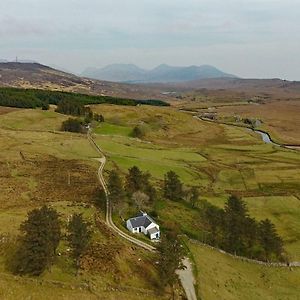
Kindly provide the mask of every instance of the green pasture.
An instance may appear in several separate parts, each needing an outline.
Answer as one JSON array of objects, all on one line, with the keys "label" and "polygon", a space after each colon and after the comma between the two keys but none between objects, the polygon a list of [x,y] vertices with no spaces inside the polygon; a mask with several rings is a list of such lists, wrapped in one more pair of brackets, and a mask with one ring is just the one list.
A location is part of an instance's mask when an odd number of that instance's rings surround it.
[{"label": "green pasture", "polygon": [[108,123],[101,123],[92,131],[95,133],[102,135],[108,135],[115,136],[113,135],[126,136],[130,136],[131,132],[132,132],[132,128],[126,126],[122,126]]},{"label": "green pasture", "polygon": [[56,113],[52,110],[44,111],[40,109],[25,109],[21,110],[15,111],[0,116],[0,127],[3,128],[19,130],[23,130],[50,131],[59,130],[62,122],[68,118],[68,116]]},{"label": "green pasture", "polygon": [[134,139],[117,137],[96,136],[96,142],[110,159],[114,162],[124,171],[133,166],[136,165],[144,171],[148,171],[155,177],[162,180],[164,175],[168,171],[173,170],[178,173],[182,180],[189,183],[196,183],[200,179],[207,180],[207,176],[203,173],[196,172],[191,166],[207,161],[205,157],[198,153],[194,149],[176,148],[169,148],[161,147],[148,143],[138,141]]},{"label": "green pasture", "polygon": [[242,261],[221,253],[215,250],[190,242],[187,244],[195,263],[194,267],[196,270],[198,293],[201,299],[213,300],[217,299],[236,300],[244,299],[247,300],[257,299],[276,300],[294,300],[299,299],[300,291],[300,268],[284,268],[263,266]]},{"label": "green pasture", "polygon": [[20,159],[20,151],[29,156],[40,155],[50,155],[65,159],[78,159],[89,160],[94,157],[98,156],[97,152],[91,146],[85,135],[79,134],[56,132],[43,132],[29,131],[5,130],[0,128],[0,145],[2,150],[0,153],[0,160]]},{"label": "green pasture", "polygon": [[279,233],[283,238],[287,252],[288,252],[290,261],[300,260],[300,200],[293,196],[271,196],[267,197],[249,197],[244,199],[248,205],[250,214],[259,220],[263,219],[268,218],[274,223]]},{"label": "green pasture", "polygon": [[[96,110],[104,115],[106,121],[93,130],[95,141],[108,157],[106,171],[118,166],[124,175],[130,167],[135,165],[144,171],[150,172],[159,187],[165,173],[171,170],[175,171],[186,185],[200,186],[201,198],[221,207],[230,193],[238,193],[247,203],[250,214],[258,220],[268,218],[272,220],[283,239],[290,260],[300,260],[300,153],[263,143],[259,136],[246,129],[198,121],[189,115],[178,112],[171,108],[137,107],[124,108],[119,106],[99,105]],[[294,299],[300,293],[299,270],[273,269],[240,262],[219,253],[191,243],[189,247],[194,255],[198,270],[198,284],[200,296],[204,299]],[[59,132],[60,123],[68,117],[51,111],[33,110],[19,110],[0,116],[0,161],[11,166],[14,162],[22,160],[20,152],[30,161],[34,161],[35,156],[51,156],[66,160],[81,160],[96,167],[99,155],[89,143],[85,135]],[[15,235],[29,208],[35,206],[30,202],[30,191],[37,188],[29,173],[27,177],[18,175],[17,169],[10,176],[9,185],[7,178],[0,178],[5,191],[10,192],[12,179],[15,186],[29,192],[25,194],[20,193],[19,206],[0,210],[0,225],[4,232]],[[198,221],[199,212],[185,203],[178,203],[159,199],[154,208],[162,219],[161,223],[177,224],[183,232],[195,237],[201,232]],[[130,134],[134,126],[141,123],[149,128],[145,140],[131,139]],[[74,209],[66,203],[56,203],[54,198],[53,203],[65,217]],[[52,279],[68,276],[60,271],[54,271]],[[6,279],[0,274],[0,299]],[[87,208],[87,218],[92,217],[92,212]],[[125,269],[130,267],[125,264]]]}]

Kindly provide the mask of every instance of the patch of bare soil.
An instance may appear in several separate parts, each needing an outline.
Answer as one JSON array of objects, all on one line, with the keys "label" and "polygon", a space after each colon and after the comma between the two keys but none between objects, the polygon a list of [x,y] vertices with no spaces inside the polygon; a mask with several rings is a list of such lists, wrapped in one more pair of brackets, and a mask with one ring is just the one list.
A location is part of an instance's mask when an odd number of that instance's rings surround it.
[{"label": "patch of bare soil", "polygon": [[3,107],[0,106],[0,115],[6,114],[14,111],[18,110],[17,108]]}]

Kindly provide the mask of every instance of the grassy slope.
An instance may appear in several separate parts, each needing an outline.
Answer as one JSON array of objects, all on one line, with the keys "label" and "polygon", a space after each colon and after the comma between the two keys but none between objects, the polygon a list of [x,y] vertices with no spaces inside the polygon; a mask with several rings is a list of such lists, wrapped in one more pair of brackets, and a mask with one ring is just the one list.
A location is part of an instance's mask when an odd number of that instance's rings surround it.
[{"label": "grassy slope", "polygon": [[[117,166],[124,172],[131,166],[136,165],[145,171],[149,171],[155,178],[161,180],[166,172],[171,169],[177,172],[186,185],[200,185],[202,197],[221,207],[229,193],[235,193],[241,195],[248,204],[250,213],[258,219],[269,218],[274,222],[285,241],[287,251],[291,260],[300,260],[300,239],[298,233],[300,229],[300,208],[295,197],[299,196],[300,187],[299,182],[300,155],[295,152],[264,144],[257,135],[245,129],[207,123],[195,120],[190,115],[177,112],[171,109],[146,107],[133,107],[126,108],[102,105],[93,108],[104,114],[107,122],[111,122],[108,130],[95,138],[109,158],[108,169]],[[180,215],[182,231],[198,236],[197,216],[190,208],[177,203],[171,203],[165,204],[159,203],[156,208],[163,220],[174,222],[175,216]],[[139,141],[123,134],[125,128],[132,128],[137,124],[145,124],[150,128],[157,128],[147,132],[146,141]],[[168,140],[161,137],[170,136]],[[198,138],[197,135],[205,136]]]},{"label": "grassy slope", "polygon": [[4,128],[25,130],[59,130],[62,121],[66,120],[69,117],[56,113],[52,110],[44,111],[37,109],[29,109],[27,110],[17,110],[5,115],[1,116],[1,127]]},{"label": "grassy slope", "polygon": [[[132,165],[137,165],[144,170],[150,171],[155,178],[162,179],[165,172],[170,169],[176,170],[186,184],[200,185],[202,197],[222,207],[229,192],[239,193],[248,203],[250,212],[259,219],[267,217],[271,218],[284,238],[291,259],[299,260],[299,253],[300,245],[298,233],[300,229],[299,219],[300,211],[296,196],[300,196],[298,183],[300,178],[299,170],[300,160],[299,154],[263,144],[258,137],[243,129],[206,123],[195,120],[191,116],[179,113],[171,109],[147,107],[124,107],[104,105],[94,107],[98,112],[103,113],[107,122],[95,131],[99,134],[96,139],[108,156],[109,160],[108,169],[117,166],[124,172]],[[33,159],[37,152],[42,155],[52,155],[61,159],[71,158],[83,161],[92,158],[95,154],[86,141],[81,135],[26,132],[15,131],[0,129],[0,136],[5,153],[0,154],[0,161],[20,160],[20,151],[24,151],[25,155]],[[167,222],[173,222],[180,218],[183,231],[193,234],[199,230],[197,226],[197,213],[188,206],[178,203],[158,201],[156,208],[161,218]],[[141,124],[150,130],[147,133],[147,142],[141,142],[128,136],[135,124]],[[39,120],[40,128],[46,128],[50,130],[53,124],[46,115],[44,120]],[[5,127],[10,126],[14,129],[14,115],[10,118],[6,115]],[[26,178],[26,185],[29,190],[34,190],[34,177],[33,181]],[[282,286],[294,288],[293,283],[282,279]],[[23,129],[30,129],[33,124],[25,122],[19,126]],[[219,268],[221,276],[227,276],[228,270]],[[59,125],[64,116],[56,115],[57,120],[55,124]],[[236,283],[237,295],[243,291],[243,287],[239,287]],[[40,111],[27,111],[28,114],[44,114]],[[208,274],[207,278],[213,281],[215,274]],[[2,213],[5,218],[10,218],[9,212]],[[206,261],[208,253],[203,253],[202,259]],[[20,221],[23,213],[16,219]],[[198,265],[202,266],[202,261],[198,261]],[[225,299],[232,299],[226,294]],[[91,167],[96,167],[92,162]]]},{"label": "grassy slope", "polygon": [[300,289],[300,268],[295,268],[291,269],[287,268],[271,268],[241,261],[203,246],[189,242],[188,245],[197,267],[198,292],[201,298],[206,300],[215,299],[237,300],[240,299],[250,300],[255,299],[294,300],[299,299]]},{"label": "grassy slope", "polygon": [[[162,179],[166,172],[173,169],[175,171],[186,181],[195,181],[199,178],[197,173],[193,172],[190,166],[198,162],[205,161],[204,157],[190,149],[179,148],[175,149],[163,147],[158,147],[154,145],[141,142],[133,139],[116,137],[105,137],[101,136],[96,138],[97,142],[111,160],[118,164],[124,171],[135,164],[145,171],[149,171],[154,177]],[[203,179],[206,177],[203,173]]]},{"label": "grassy slope", "polygon": [[[30,296],[34,299],[52,299],[56,297],[60,299],[95,299],[158,299],[163,297],[155,295],[157,280],[157,273],[154,264],[155,257],[143,251],[130,247],[119,238],[111,236],[108,229],[101,225],[102,231],[98,231],[94,222],[95,209],[90,202],[95,199],[98,185],[96,173],[98,163],[92,159],[98,155],[89,144],[85,136],[76,134],[47,132],[54,127],[58,128],[66,117],[52,112],[44,112],[40,110],[19,110],[0,116],[0,145],[2,150],[0,156],[0,184],[1,188],[0,201],[0,212],[1,236],[9,237],[9,241],[0,243],[0,295],[6,299],[18,299]],[[102,244],[100,252],[105,253],[101,266],[109,268],[109,272],[103,268],[95,273],[84,270],[76,279],[74,269],[66,251],[66,244],[62,242],[59,249],[62,255],[56,259],[55,265],[39,279],[35,280],[15,277],[5,270],[5,258],[9,253],[10,242],[18,233],[19,224],[26,218],[27,211],[46,203],[56,207],[61,214],[64,223],[74,211],[83,212],[93,225],[94,229],[93,241]],[[114,256],[107,263],[105,256],[110,254]],[[144,271],[143,276],[139,275],[141,267]],[[111,250],[111,246],[116,247],[116,252]],[[100,216],[104,217],[104,211],[100,211]],[[70,186],[67,182],[70,175]],[[136,257],[140,259],[137,264]]]}]

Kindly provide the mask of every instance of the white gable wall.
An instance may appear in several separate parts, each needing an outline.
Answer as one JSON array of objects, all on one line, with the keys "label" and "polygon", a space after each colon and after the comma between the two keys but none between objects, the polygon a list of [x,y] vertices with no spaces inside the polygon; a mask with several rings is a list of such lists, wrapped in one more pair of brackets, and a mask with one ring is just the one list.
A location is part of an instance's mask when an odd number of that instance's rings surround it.
[{"label": "white gable wall", "polygon": [[160,236],[160,232],[156,233],[154,233],[150,235],[150,239],[152,240],[153,239],[157,239],[157,233],[158,235],[158,239]]},{"label": "white gable wall", "polygon": [[142,232],[146,235],[147,235],[147,231],[145,227],[143,226],[144,227],[140,227],[142,228]]},{"label": "white gable wall", "polygon": [[127,228],[130,232],[134,232],[133,229],[133,228],[130,221],[128,219],[126,223]]}]

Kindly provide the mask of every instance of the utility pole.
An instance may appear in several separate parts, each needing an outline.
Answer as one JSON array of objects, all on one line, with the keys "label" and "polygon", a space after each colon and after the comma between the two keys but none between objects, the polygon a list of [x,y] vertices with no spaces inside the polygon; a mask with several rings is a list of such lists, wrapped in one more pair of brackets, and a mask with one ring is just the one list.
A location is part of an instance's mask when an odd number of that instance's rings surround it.
[{"label": "utility pole", "polygon": [[71,184],[70,171],[68,171],[68,185],[70,185]]}]

